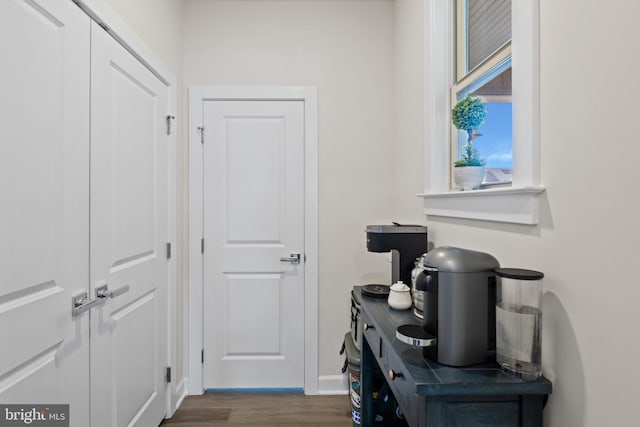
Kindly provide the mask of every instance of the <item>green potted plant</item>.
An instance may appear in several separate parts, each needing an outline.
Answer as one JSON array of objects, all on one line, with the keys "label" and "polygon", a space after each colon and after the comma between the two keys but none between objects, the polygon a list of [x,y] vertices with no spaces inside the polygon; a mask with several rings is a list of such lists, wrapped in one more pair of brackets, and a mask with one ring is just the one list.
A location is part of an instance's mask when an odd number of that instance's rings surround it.
[{"label": "green potted plant", "polygon": [[481,135],[475,132],[485,121],[487,111],[484,102],[478,97],[469,95],[458,102],[452,110],[452,122],[457,129],[467,132],[467,141],[462,150],[462,157],[454,162],[454,177],[457,187],[467,190],[475,189],[481,185],[484,178],[485,168],[484,170],[485,160],[481,158],[477,149],[473,144],[473,139]]}]

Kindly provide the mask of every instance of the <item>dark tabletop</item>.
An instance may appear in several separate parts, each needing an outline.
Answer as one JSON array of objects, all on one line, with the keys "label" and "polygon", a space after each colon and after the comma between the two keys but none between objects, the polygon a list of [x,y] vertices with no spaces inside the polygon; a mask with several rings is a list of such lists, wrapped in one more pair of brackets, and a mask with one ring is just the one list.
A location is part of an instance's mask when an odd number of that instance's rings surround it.
[{"label": "dark tabletop", "polygon": [[495,361],[464,367],[449,367],[424,358],[421,348],[415,348],[397,339],[395,333],[398,326],[406,324],[421,324],[421,320],[416,317],[411,310],[394,310],[388,306],[386,299],[382,298],[373,298],[362,295],[360,287],[354,288],[357,299],[361,302],[362,310],[375,325],[376,330],[388,341],[393,349],[401,358],[405,366],[403,374],[415,383],[415,393],[425,395],[471,395],[526,394],[550,394],[552,390],[551,382],[543,377],[533,381],[525,381],[513,375],[503,372]]}]

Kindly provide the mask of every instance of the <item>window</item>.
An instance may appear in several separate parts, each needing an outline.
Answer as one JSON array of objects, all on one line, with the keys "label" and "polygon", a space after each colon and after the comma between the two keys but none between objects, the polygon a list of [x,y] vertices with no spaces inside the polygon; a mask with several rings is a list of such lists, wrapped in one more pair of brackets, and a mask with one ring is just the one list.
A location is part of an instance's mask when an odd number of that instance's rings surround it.
[{"label": "window", "polygon": [[[457,0],[425,0],[425,192],[420,195],[424,200],[424,211],[427,216],[439,216],[525,224],[538,224],[539,200],[544,188],[539,181],[540,136],[539,117],[539,0],[519,0],[511,2],[511,44],[512,114],[512,186],[494,187],[472,191],[450,191],[450,174],[454,156],[451,150],[451,124],[450,115],[452,98],[451,89],[455,83],[463,82],[457,76],[456,70],[451,68],[455,61],[455,7]],[[471,59],[467,68],[471,72],[480,68]]]},{"label": "window", "polygon": [[[511,185],[512,175],[512,128],[511,31],[511,0],[456,0],[456,49],[455,62],[456,78],[451,91],[451,106],[469,95],[481,97],[487,108],[487,118],[482,127],[478,130],[474,145],[480,152],[481,157],[486,161],[485,177],[482,186]],[[453,159],[461,158],[463,147],[467,137],[466,132],[459,131],[452,126],[451,151]]]}]

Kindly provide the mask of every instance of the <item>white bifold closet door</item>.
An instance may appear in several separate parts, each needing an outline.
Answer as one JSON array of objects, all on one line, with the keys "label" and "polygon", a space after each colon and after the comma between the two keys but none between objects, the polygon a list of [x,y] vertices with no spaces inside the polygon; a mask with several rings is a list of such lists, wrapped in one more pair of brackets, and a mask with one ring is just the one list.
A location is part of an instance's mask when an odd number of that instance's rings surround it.
[{"label": "white bifold closet door", "polygon": [[[0,50],[4,58],[0,73],[0,116],[3,130],[0,145],[0,331],[0,404],[70,404],[70,426],[77,427],[155,426],[160,423],[167,409],[168,324],[167,307],[168,268],[165,250],[168,233],[168,138],[165,125],[169,88],[70,0],[1,0],[0,5]],[[72,297],[85,293],[94,300],[99,289],[105,290],[99,304],[81,313],[72,314]]]},{"label": "white bifold closet door", "polygon": [[0,51],[3,57],[0,72],[0,119],[2,134],[0,143],[0,404],[70,404],[73,426],[89,426],[89,312],[72,318],[71,307],[72,294],[89,291],[89,91],[90,19],[71,1],[1,0],[0,5]]},{"label": "white bifold closet door", "polygon": [[157,426],[165,415],[167,386],[165,374],[168,365],[167,266],[166,252],[167,232],[168,138],[165,125],[168,105],[168,89],[159,79],[97,25],[93,23],[91,66],[91,279],[92,293],[105,286],[113,293],[106,303],[91,312],[91,409],[92,426]]}]

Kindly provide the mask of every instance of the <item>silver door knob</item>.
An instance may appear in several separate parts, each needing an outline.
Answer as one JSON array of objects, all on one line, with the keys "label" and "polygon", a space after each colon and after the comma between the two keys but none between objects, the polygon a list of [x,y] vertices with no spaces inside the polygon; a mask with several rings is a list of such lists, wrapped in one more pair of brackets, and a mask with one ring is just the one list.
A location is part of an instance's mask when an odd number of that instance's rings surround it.
[{"label": "silver door knob", "polygon": [[288,262],[292,264],[300,264],[301,257],[300,253],[291,253],[290,257],[281,257],[280,260],[282,262]]}]

